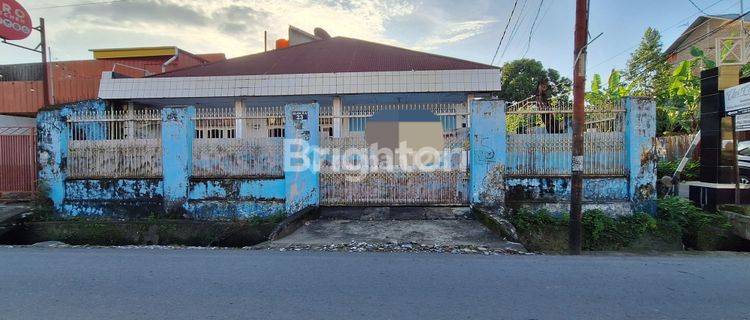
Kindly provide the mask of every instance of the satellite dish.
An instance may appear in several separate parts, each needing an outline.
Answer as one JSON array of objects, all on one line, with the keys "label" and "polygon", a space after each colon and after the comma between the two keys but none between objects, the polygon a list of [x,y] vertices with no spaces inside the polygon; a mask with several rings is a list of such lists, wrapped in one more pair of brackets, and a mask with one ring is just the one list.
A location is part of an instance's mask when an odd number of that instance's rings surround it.
[{"label": "satellite dish", "polygon": [[314,35],[322,40],[329,39],[332,37],[328,34],[328,32],[321,28],[320,27],[316,27],[314,30]]}]

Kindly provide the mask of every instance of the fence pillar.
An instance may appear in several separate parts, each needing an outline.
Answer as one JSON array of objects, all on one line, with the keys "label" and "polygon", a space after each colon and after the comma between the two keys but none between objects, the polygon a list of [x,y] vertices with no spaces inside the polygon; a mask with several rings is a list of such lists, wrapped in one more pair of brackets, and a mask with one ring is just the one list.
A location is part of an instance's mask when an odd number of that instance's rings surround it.
[{"label": "fence pillar", "polygon": [[244,117],[246,116],[245,113],[246,108],[243,100],[237,98],[234,105],[234,113],[236,118],[235,121],[235,139],[241,139],[246,137],[245,130],[245,124],[246,120]]},{"label": "fence pillar", "polygon": [[195,131],[195,107],[189,106],[187,107],[170,107],[162,109],[162,150],[164,209],[168,215],[176,217],[183,216],[188,197],[189,187],[189,180],[192,174],[192,148]]},{"label": "fence pillar", "polygon": [[284,153],[284,171],[286,195],[285,209],[288,214],[293,214],[305,208],[319,206],[320,193],[319,172],[318,167],[320,155],[315,150],[319,145],[319,104],[290,104],[285,106],[285,126]]},{"label": "fence pillar", "polygon": [[50,111],[40,111],[37,115],[37,156],[39,168],[38,180],[40,192],[46,193],[46,195],[52,202],[57,213],[62,212],[62,207],[65,196],[65,181],[67,174],[66,162],[68,151],[68,128],[62,110],[52,110]]},{"label": "fence pillar", "polygon": [[472,100],[470,104],[470,167],[469,188],[471,205],[499,209],[503,209],[505,198],[505,172],[507,149],[506,121],[505,112],[506,103],[502,101],[484,101]]},{"label": "fence pillar", "polygon": [[656,106],[653,100],[634,98],[629,97],[624,100],[624,104],[626,112],[625,129],[625,139],[626,161],[628,165],[629,179],[629,194],[632,205],[633,212],[642,212],[656,214],[656,163],[658,159],[655,146],[656,126]]},{"label": "fence pillar", "polygon": [[342,127],[343,105],[341,97],[337,96],[333,98],[332,110],[332,114],[333,118],[332,121],[333,137],[338,138],[342,137]]}]

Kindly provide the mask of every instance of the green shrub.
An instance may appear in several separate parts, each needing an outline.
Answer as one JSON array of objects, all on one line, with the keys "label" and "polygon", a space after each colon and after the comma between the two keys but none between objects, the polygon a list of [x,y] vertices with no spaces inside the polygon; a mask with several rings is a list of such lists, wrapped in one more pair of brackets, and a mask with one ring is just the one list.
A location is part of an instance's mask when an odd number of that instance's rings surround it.
[{"label": "green shrub", "polygon": [[656,226],[656,222],[654,218],[646,214],[641,213],[637,213],[631,216],[612,217],[599,210],[589,210],[583,213],[582,221],[584,238],[583,245],[583,250],[607,250],[618,249],[629,246],[631,243],[650,231],[655,230]]},{"label": "green shrub", "polygon": [[658,217],[661,231],[680,236],[684,245],[691,248],[696,248],[699,241],[716,234],[730,229],[731,226],[725,216],[718,214],[704,211],[697,207],[690,201],[683,198],[670,196],[658,200]]},{"label": "green shrub", "polygon": [[[680,181],[691,181],[699,179],[699,162],[690,159],[687,163],[680,176]],[[680,162],[681,161],[659,161],[657,165],[657,178],[660,178],[664,176],[672,176],[676,170]]]},{"label": "green shrub", "polygon": [[[582,221],[583,237],[583,250],[614,250],[626,247],[645,234],[656,229],[657,224],[654,218],[646,214],[635,214],[631,216],[612,217],[599,210],[589,210],[583,213]],[[557,217],[544,210],[533,212],[527,209],[522,209],[510,216],[509,220],[521,235],[527,235],[536,234],[545,233],[545,228],[552,227],[566,226],[570,223],[568,214]]]},{"label": "green shrub", "polygon": [[48,185],[44,183],[39,183],[37,187],[37,191],[34,197],[31,202],[31,209],[32,213],[31,220],[36,221],[44,221],[51,220],[55,218],[53,201],[50,198],[50,189]]},{"label": "green shrub", "polygon": [[545,226],[554,225],[567,225],[567,218],[553,216],[550,212],[544,209],[535,212],[530,210],[525,206],[518,211],[508,217],[509,222],[511,222],[518,232],[522,233],[537,232],[541,231]]}]

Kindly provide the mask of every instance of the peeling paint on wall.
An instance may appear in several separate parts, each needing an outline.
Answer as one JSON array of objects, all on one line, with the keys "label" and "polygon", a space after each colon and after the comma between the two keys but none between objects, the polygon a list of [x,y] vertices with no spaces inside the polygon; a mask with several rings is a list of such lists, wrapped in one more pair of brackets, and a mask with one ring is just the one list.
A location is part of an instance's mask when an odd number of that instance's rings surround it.
[{"label": "peeling paint on wall", "polygon": [[223,179],[219,180],[207,180],[191,181],[190,185],[189,200],[218,200],[222,199],[245,200],[274,201],[283,201],[285,198],[285,182],[283,179],[267,180],[251,180],[229,179]]},{"label": "peeling paint on wall", "polygon": [[471,101],[470,152],[470,204],[488,207],[502,208],[505,198],[505,184],[504,180],[506,159],[505,101],[478,101]]},{"label": "peeling paint on wall", "polygon": [[162,151],[164,198],[164,210],[169,216],[178,217],[187,215],[184,208],[188,198],[189,180],[192,174],[192,147],[195,129],[193,118],[195,117],[195,107],[190,106],[182,108],[162,108]]},{"label": "peeling paint on wall", "polygon": [[69,135],[66,118],[73,110],[88,111],[103,111],[106,106],[102,100],[90,100],[67,105],[54,109],[40,111],[37,116],[37,157],[40,168],[39,175],[39,185],[52,201],[56,211],[60,214],[65,197],[65,183],[67,167],[68,143]]},{"label": "peeling paint on wall", "polygon": [[634,212],[644,212],[656,215],[656,164],[658,160],[655,150],[656,122],[656,109],[655,102],[651,100],[634,98],[627,98],[625,102],[626,113],[625,140],[629,170],[629,194]]},{"label": "peeling paint on wall", "polygon": [[[310,147],[299,151],[303,153],[302,157],[306,158],[313,163],[319,163],[318,154],[313,149],[319,145],[319,104],[290,104],[285,106],[285,130],[284,153],[289,157],[288,151],[302,146],[295,142],[301,142]],[[320,184],[319,173],[312,165],[304,170],[292,170],[285,168],[286,213],[292,214],[311,206],[319,206]]]},{"label": "peeling paint on wall", "polygon": [[161,200],[163,196],[163,185],[161,180],[153,179],[144,180],[138,179],[114,179],[110,180],[68,180],[65,184],[65,188],[66,200],[83,200],[106,201],[126,200],[155,199]]},{"label": "peeling paint on wall", "polygon": [[252,217],[265,217],[285,211],[284,201],[247,201],[222,199],[224,200],[193,201],[189,200],[185,207],[188,213],[188,218],[199,220],[225,220],[246,219]]}]

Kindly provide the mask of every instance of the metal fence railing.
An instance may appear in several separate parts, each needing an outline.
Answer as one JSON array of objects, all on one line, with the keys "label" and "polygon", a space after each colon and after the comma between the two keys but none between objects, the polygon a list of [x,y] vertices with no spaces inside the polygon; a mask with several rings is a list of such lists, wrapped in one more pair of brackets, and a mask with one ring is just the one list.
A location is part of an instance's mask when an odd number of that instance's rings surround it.
[{"label": "metal fence railing", "polygon": [[195,118],[196,132],[193,145],[193,177],[202,178],[276,177],[283,177],[284,106],[251,106],[238,109],[231,107],[201,107],[197,109]]},{"label": "metal fence railing", "polygon": [[162,176],[161,112],[157,109],[143,109],[141,110],[129,110],[84,111],[73,113],[68,117],[69,135],[68,149],[69,147],[68,164],[69,177],[73,179],[118,178],[158,178]]},{"label": "metal fence railing", "polygon": [[[541,105],[532,99],[509,106],[506,115],[508,154],[507,172],[511,176],[567,176],[571,174],[572,148],[572,125],[573,109],[570,103],[558,103],[554,105]],[[625,111],[620,104],[601,106],[588,106],[586,112],[584,142],[584,174],[591,176],[620,176],[626,174],[626,167],[624,143]]]}]

